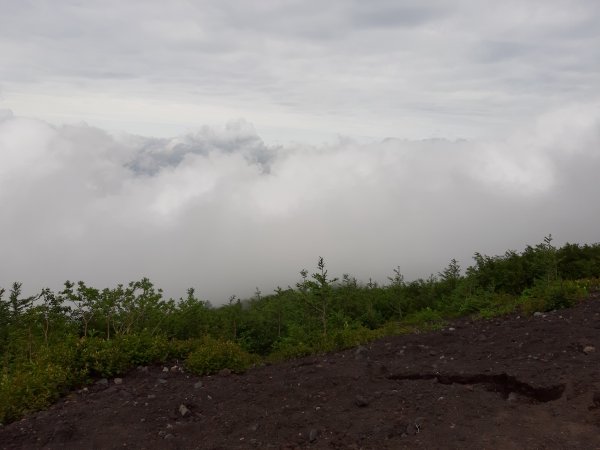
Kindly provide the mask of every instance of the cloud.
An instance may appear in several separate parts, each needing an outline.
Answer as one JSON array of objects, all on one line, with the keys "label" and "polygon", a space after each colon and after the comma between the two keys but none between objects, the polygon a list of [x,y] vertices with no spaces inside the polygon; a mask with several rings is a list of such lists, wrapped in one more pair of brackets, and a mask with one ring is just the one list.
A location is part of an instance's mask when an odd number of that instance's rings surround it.
[{"label": "cloud", "polygon": [[6,63],[0,66],[5,105],[21,115],[44,118],[55,123],[83,119],[100,127],[166,137],[182,134],[204,123],[222,123],[232,117],[245,117],[253,122],[267,141],[289,141],[291,133],[316,144],[338,133],[355,137],[448,138],[482,138],[504,136],[520,122],[571,102],[598,101],[600,61],[598,57],[600,5],[586,0],[507,1],[494,4],[472,0],[433,0],[418,2],[375,0],[370,2],[333,0],[325,3],[312,0],[250,3],[210,0],[197,3],[184,1],[74,2],[59,0],[51,3],[3,1],[0,19],[0,53]]},{"label": "cloud", "polygon": [[221,127],[206,127],[168,140],[110,133],[84,124],[59,126],[2,112],[0,116],[0,196],[2,231],[0,238],[0,287],[18,279],[31,289],[47,286],[58,288],[66,279],[86,281],[101,287],[148,276],[171,296],[181,296],[192,285],[203,296],[217,303],[232,295],[250,296],[257,285],[264,291],[296,283],[298,270],[313,267],[318,256],[324,256],[333,274],[349,272],[364,280],[372,277],[383,282],[398,264],[409,278],[425,277],[442,269],[454,256],[466,267],[474,250],[492,254],[535,243],[551,232],[561,241],[596,242],[598,217],[596,197],[600,187],[596,174],[600,168],[600,110],[597,104],[576,104],[546,113],[501,141],[400,140],[394,138],[367,144],[344,138],[324,145],[266,145],[251,125],[240,120]]}]

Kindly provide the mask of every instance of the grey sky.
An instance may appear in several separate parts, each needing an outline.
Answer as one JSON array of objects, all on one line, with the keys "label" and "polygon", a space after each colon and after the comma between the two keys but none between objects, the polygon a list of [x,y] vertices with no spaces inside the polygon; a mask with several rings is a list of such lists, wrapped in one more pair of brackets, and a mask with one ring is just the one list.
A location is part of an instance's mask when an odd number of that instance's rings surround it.
[{"label": "grey sky", "polygon": [[550,231],[560,240],[596,242],[600,208],[596,207],[600,150],[600,3],[593,1],[310,1],[24,1],[0,0],[0,194],[1,249],[0,287],[18,279],[33,287],[58,286],[67,278],[111,285],[148,275],[172,295],[182,295],[186,287],[196,286],[200,294],[213,300],[294,283],[301,268],[311,268],[321,254],[336,274],[346,273],[383,280],[399,264],[410,278],[438,271],[453,256],[466,266],[473,251],[492,253],[539,242]]}]

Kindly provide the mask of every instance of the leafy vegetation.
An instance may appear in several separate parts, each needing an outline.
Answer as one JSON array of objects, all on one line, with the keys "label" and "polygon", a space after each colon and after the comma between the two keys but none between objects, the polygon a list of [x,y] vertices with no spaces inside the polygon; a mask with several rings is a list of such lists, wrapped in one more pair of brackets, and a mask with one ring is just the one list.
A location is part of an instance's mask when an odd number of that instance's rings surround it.
[{"label": "leafy vegetation", "polygon": [[124,285],[101,289],[67,281],[58,293],[45,288],[35,296],[23,297],[21,284],[15,281],[8,291],[0,288],[0,424],[15,420],[28,412],[45,407],[69,390],[99,377],[113,377],[137,366],[174,360],[184,361],[188,370],[201,375],[211,374],[225,368],[241,373],[253,364],[352,347],[387,335],[439,328],[447,319],[467,315],[486,318],[513,312],[528,314],[572,306],[600,286],[600,244],[588,245],[568,244],[555,249],[550,235],[541,243],[521,252],[509,251],[499,256],[474,255],[474,263],[464,271],[454,258],[437,276],[406,282],[399,268],[394,269],[385,286],[371,281],[362,283],[346,273],[340,279],[330,276],[323,258],[318,258],[316,272],[302,270],[296,287],[279,288],[265,296],[258,288],[253,298],[242,300],[232,296],[228,304],[218,307],[196,297],[194,289],[189,289],[185,298],[168,300],[147,278]]}]

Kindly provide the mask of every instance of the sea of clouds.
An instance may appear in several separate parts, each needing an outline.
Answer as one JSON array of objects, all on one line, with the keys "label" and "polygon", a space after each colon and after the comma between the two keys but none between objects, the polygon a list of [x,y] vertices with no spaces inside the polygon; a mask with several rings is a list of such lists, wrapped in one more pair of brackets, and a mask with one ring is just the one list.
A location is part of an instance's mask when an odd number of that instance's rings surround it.
[{"label": "sea of clouds", "polygon": [[59,126],[0,110],[0,286],[7,288],[13,280],[23,281],[27,292],[44,287],[59,288],[65,280],[83,280],[100,288],[149,276],[168,296],[179,297],[192,285],[203,298],[219,303],[234,295],[250,297],[256,286],[266,293],[278,286],[294,285],[302,268],[314,269],[318,256],[323,256],[333,276],[349,273],[364,281],[370,277],[383,283],[398,265],[409,280],[441,271],[451,258],[458,258],[463,267],[469,266],[473,252],[495,254],[537,243],[551,232],[558,242],[598,242],[600,176],[600,107],[595,104],[578,104],[552,111],[522,125],[502,141],[401,140],[392,138],[365,144],[346,138],[320,145],[267,145],[251,124],[239,119],[219,128],[203,127],[192,133],[167,139],[110,133],[83,123]]}]

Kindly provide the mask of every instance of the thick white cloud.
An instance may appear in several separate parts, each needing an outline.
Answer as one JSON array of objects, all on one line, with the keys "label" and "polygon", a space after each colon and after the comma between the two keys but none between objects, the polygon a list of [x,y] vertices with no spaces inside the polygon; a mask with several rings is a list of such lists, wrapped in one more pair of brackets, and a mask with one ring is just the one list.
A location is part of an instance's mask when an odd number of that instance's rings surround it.
[{"label": "thick white cloud", "polygon": [[410,279],[439,271],[454,256],[467,266],[474,251],[494,253],[540,241],[545,234],[552,233],[561,241],[596,242],[599,211],[594,207],[600,187],[597,174],[600,169],[600,111],[597,104],[571,106],[546,114],[502,141],[390,140],[365,145],[348,138],[319,146],[302,145],[266,146],[248,122],[233,122],[221,128],[208,127],[170,140],[111,134],[84,124],[55,127],[44,122],[3,114],[0,123],[1,286],[20,279],[32,290],[47,285],[56,288],[67,278],[104,286],[148,276],[173,296],[183,295],[186,288],[194,285],[201,295],[219,303],[232,294],[250,296],[257,285],[264,291],[294,283],[301,267],[312,269],[319,255],[324,256],[334,274],[349,272],[365,280],[370,276],[381,281],[399,264]]}]

